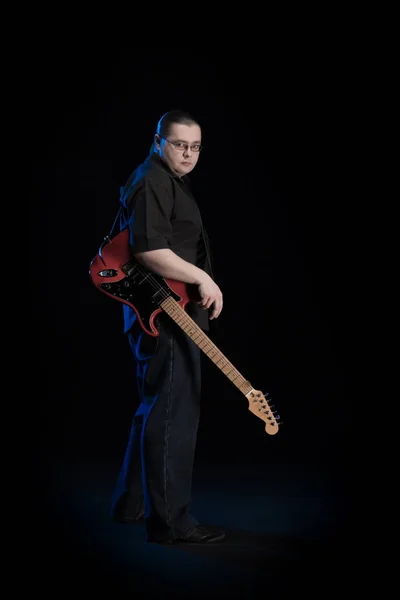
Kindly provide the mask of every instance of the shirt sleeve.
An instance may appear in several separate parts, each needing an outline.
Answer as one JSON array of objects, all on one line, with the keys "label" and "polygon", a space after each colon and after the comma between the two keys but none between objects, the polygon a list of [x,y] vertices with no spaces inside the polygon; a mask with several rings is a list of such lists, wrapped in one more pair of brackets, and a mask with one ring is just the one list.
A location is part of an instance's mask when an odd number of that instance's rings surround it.
[{"label": "shirt sleeve", "polygon": [[160,249],[169,248],[172,241],[172,234],[171,219],[173,207],[173,199],[166,189],[159,184],[154,183],[150,179],[145,178],[141,186],[135,193],[132,199],[133,209],[129,220],[130,236],[130,242],[134,253]]}]

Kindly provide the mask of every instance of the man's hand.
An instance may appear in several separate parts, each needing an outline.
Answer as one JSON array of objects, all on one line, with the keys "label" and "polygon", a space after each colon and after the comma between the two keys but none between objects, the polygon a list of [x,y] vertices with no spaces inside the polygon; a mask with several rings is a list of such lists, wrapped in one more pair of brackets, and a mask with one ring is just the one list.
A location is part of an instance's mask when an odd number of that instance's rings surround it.
[{"label": "man's hand", "polygon": [[201,299],[198,303],[201,306],[206,309],[209,309],[212,305],[212,311],[209,318],[211,319],[217,318],[220,314],[222,310],[223,304],[223,298],[221,290],[211,277],[204,273],[205,277],[203,281],[199,284],[198,289]]},{"label": "man's hand", "polygon": [[165,278],[184,282],[197,285],[201,300],[197,303],[207,310],[212,306],[212,311],[209,318],[212,319],[217,318],[221,313],[223,304],[221,291],[214,281],[206,272],[194,265],[184,260],[169,249],[159,249],[134,254],[135,258],[149,270],[158,274]]}]

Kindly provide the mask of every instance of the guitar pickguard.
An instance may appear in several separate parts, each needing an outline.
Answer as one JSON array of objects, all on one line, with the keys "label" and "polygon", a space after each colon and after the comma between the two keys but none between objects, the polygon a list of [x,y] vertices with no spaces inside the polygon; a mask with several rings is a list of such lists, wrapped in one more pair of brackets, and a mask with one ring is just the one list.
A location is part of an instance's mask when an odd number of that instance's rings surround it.
[{"label": "guitar pickguard", "polygon": [[124,273],[124,278],[116,278],[118,271],[114,269],[104,269],[97,272],[97,276],[106,279],[98,284],[100,289],[105,293],[134,309],[142,324],[149,333],[152,329],[151,324],[155,311],[158,311],[160,304],[168,297],[173,297],[176,301],[180,301],[181,297],[172,290],[165,282],[163,278],[153,273],[145,272],[134,260],[130,260],[121,268]]}]

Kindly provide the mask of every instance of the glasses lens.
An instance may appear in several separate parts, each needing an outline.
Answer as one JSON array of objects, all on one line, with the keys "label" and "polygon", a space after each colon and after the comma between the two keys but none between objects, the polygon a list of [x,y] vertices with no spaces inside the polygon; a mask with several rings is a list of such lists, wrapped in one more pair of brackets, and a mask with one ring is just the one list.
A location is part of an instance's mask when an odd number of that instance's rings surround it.
[{"label": "glasses lens", "polygon": [[199,144],[194,144],[189,146],[188,144],[181,142],[170,142],[174,147],[177,150],[181,152],[186,151],[190,148],[191,152],[199,152],[202,148],[203,147]]}]

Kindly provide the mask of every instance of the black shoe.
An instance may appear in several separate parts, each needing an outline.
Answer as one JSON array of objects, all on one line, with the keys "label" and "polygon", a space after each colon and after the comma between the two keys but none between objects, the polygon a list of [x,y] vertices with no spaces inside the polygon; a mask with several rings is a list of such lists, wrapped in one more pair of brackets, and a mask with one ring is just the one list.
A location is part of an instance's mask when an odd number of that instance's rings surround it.
[{"label": "black shoe", "polygon": [[225,537],[225,532],[221,530],[198,525],[188,533],[182,537],[172,539],[166,538],[155,538],[148,535],[147,541],[149,542],[163,544],[183,544],[187,543],[192,544],[199,544],[221,542]]},{"label": "black shoe", "polygon": [[123,513],[117,513],[117,512],[112,515],[113,520],[120,523],[127,524],[134,524],[139,523],[144,521],[144,517],[145,513],[144,506],[142,506],[139,512],[136,516],[130,516],[126,515]]}]

